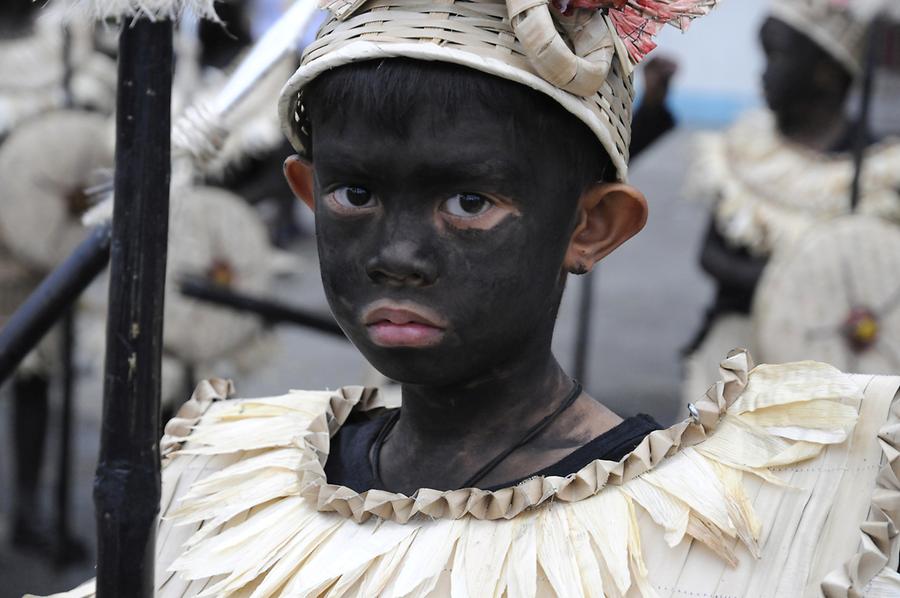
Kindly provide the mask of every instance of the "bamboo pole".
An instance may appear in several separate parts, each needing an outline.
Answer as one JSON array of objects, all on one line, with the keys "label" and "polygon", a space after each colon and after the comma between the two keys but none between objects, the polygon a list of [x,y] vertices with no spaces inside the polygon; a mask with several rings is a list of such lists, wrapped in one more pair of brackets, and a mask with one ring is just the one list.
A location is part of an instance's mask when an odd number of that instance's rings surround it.
[{"label": "bamboo pole", "polygon": [[71,471],[74,449],[72,441],[72,432],[75,426],[75,410],[74,406],[76,370],[75,362],[76,340],[76,315],[73,307],[64,316],[60,325],[61,330],[60,349],[62,368],[60,383],[61,388],[60,431],[59,443],[57,449],[57,475],[55,491],[55,513],[54,530],[55,540],[54,560],[58,567],[76,562],[86,557],[86,550],[82,542],[72,533],[69,514],[70,510]]},{"label": "bamboo pole", "polygon": [[170,165],[171,88],[173,71],[173,22],[140,18],[126,23],[120,36],[117,113],[115,189],[110,267],[111,272],[100,455],[94,489],[98,537],[97,598],[153,597],[155,544],[160,495],[159,446],[159,405],[164,287],[167,249]]}]

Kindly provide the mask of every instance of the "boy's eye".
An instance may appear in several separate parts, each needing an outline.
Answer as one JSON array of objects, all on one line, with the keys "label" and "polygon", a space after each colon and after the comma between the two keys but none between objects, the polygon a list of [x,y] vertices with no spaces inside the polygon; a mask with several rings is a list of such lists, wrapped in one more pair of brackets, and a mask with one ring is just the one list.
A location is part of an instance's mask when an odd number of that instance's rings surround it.
[{"label": "boy's eye", "polygon": [[330,194],[336,203],[342,207],[351,209],[356,208],[366,208],[375,206],[375,200],[371,192],[364,188],[355,186],[344,186],[335,190]]},{"label": "boy's eye", "polygon": [[459,193],[447,199],[440,208],[452,216],[463,218],[470,218],[478,216],[486,212],[493,205],[491,201],[482,195],[473,193]]}]

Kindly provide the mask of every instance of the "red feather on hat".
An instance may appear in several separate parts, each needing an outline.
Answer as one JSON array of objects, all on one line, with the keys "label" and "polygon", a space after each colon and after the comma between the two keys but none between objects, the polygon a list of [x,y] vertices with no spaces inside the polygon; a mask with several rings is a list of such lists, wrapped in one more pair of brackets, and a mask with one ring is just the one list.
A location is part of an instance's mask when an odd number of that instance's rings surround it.
[{"label": "red feather on hat", "polygon": [[719,0],[554,0],[554,4],[561,12],[568,13],[574,9],[597,10],[607,10],[619,36],[624,43],[633,62],[637,65],[656,45],[652,38],[667,24],[686,31],[692,19],[705,15],[717,4]]}]

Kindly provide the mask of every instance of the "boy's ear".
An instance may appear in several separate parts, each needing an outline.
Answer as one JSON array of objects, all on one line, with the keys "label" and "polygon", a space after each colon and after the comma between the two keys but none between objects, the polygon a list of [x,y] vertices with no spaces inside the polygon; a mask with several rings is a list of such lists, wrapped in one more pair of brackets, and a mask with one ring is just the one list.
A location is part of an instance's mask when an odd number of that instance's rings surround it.
[{"label": "boy's ear", "polygon": [[579,204],[578,223],[572,235],[563,265],[566,270],[575,274],[584,274],[590,271],[595,264],[641,230],[647,222],[648,206],[644,195],[634,187],[620,183],[596,183],[582,194]]},{"label": "boy's ear", "polygon": [[311,210],[315,211],[315,195],[314,191],[315,187],[314,171],[311,163],[304,160],[295,154],[287,158],[284,163],[284,173],[288,183],[295,196],[306,204]]}]

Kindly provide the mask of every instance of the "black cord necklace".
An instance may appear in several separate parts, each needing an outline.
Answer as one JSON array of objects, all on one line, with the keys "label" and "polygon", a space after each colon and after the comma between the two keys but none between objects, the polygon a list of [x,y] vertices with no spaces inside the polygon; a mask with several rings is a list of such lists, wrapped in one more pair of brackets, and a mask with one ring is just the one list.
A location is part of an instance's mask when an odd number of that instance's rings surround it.
[{"label": "black cord necklace", "polygon": [[[573,386],[569,393],[560,405],[550,414],[546,416],[530,429],[513,445],[497,455],[463,483],[459,488],[467,488],[472,487],[484,478],[515,451],[527,444],[542,432],[573,404],[581,394],[583,389],[581,384],[577,381],[573,381]],[[369,456],[370,463],[376,482],[382,488],[386,488],[381,478],[380,461],[380,455],[383,445],[399,418],[401,409],[397,409],[389,417],[380,430],[373,443]]]}]

